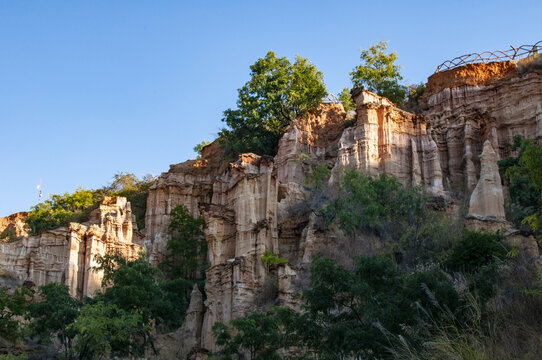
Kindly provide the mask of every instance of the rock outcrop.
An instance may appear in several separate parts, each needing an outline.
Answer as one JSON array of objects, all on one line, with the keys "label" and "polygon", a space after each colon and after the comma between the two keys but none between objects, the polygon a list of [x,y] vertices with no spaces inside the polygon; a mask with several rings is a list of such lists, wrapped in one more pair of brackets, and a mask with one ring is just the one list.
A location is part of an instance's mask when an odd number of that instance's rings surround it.
[{"label": "rock outcrop", "polygon": [[[424,185],[428,193],[449,198],[463,195],[471,199],[470,213],[473,218],[495,220],[504,229],[503,191],[496,163],[498,159],[509,156],[513,135],[517,133],[532,138],[541,137],[542,74],[538,71],[520,74],[513,63],[479,64],[436,74],[429,79],[424,104],[425,114],[417,115],[399,109],[387,99],[363,90],[355,90],[356,116],[350,119],[339,104],[323,104],[318,113],[294,120],[281,139],[275,159],[245,153],[228,166],[216,142],[204,149],[202,159],[171,166],[170,171],[161,175],[149,196],[147,215],[147,236],[145,242],[151,261],[157,262],[162,256],[168,236],[167,225],[169,213],[175,205],[184,204],[194,216],[203,216],[207,226],[205,232],[209,248],[205,307],[201,335],[201,346],[208,349],[213,347],[211,328],[215,321],[225,322],[254,310],[264,302],[270,286],[275,288],[274,301],[295,306],[298,289],[306,280],[306,266],[317,252],[377,252],[382,245],[378,238],[366,238],[361,244],[350,244],[339,228],[322,229],[311,207],[311,198],[302,181],[317,163],[326,165],[331,171],[330,183],[336,183],[343,168],[352,167],[373,176],[385,173],[395,176],[405,185]],[[288,260],[288,264],[279,266],[272,275],[262,264],[261,257],[267,249]]]},{"label": "rock outcrop", "polygon": [[13,214],[6,217],[0,217],[0,241],[6,242],[7,241],[11,241],[25,237],[29,235],[30,229],[26,222],[28,216],[28,212],[20,212]]},{"label": "rock outcrop", "polygon": [[155,348],[158,350],[158,354],[153,354],[150,350],[146,358],[165,360],[186,359],[193,350],[201,348],[201,330],[203,319],[204,308],[203,301],[203,295],[195,284],[191,293],[189,306],[186,313],[185,319],[182,326],[175,332],[158,335],[155,341]]},{"label": "rock outcrop", "polygon": [[477,217],[501,220],[505,220],[504,201],[503,190],[497,162],[497,156],[489,140],[485,140],[483,151],[480,157],[481,163],[480,177],[478,183],[471,195],[469,205],[469,215]]},{"label": "rock outcrop", "polygon": [[[469,215],[475,227],[490,225],[479,221],[490,221],[496,228],[505,229],[509,226],[504,220],[503,191],[496,161],[511,155],[512,138],[516,134],[542,140],[542,70],[518,71],[517,63],[503,62],[491,64],[474,64],[430,76],[422,102],[423,114],[412,114],[398,108],[387,99],[361,89],[352,92],[357,111],[354,118],[347,116],[341,104],[323,104],[317,113],[293,121],[281,139],[276,157],[243,154],[231,162],[227,160],[217,141],[203,148],[201,158],[174,165],[159,177],[149,191],[144,244],[149,261],[156,266],[164,257],[169,234],[167,229],[171,210],[177,205],[184,204],[193,216],[205,218],[209,268],[206,273],[205,303],[198,289],[194,289],[185,324],[175,333],[162,336],[160,340],[170,351],[161,358],[190,357],[191,348],[213,350],[212,326],[216,321],[227,322],[273,303],[297,306],[299,289],[308,283],[307,265],[319,251],[348,262],[352,254],[371,254],[381,251],[384,245],[376,235],[353,242],[336,226],[323,227],[314,209],[325,201],[325,196],[309,192],[303,181],[316,164],[322,164],[332,171],[328,185],[336,185],[344,168],[355,168],[373,177],[384,173],[394,176],[405,185],[423,185],[427,193],[440,199],[470,198]],[[136,255],[140,249],[129,207],[125,200],[119,199],[114,203],[104,203],[88,222],[46,232],[39,236],[24,237],[22,227],[17,228],[23,240],[0,245],[0,265],[23,279],[30,279],[38,285],[51,281],[63,282],[69,285],[73,295],[81,297],[100,288],[101,275],[89,271],[95,255],[116,249],[131,257]],[[261,258],[267,249],[289,261],[272,269],[264,266]],[[534,254],[534,244],[530,241],[524,246]]]},{"label": "rock outcrop", "polygon": [[503,62],[486,64],[472,64],[432,75],[428,80],[426,92],[423,97],[424,115],[430,125],[432,136],[436,143],[446,190],[470,193],[478,182],[480,170],[480,155],[486,139],[490,142],[499,160],[510,156],[514,135],[518,134],[524,137],[542,140],[542,70],[535,70],[524,72],[519,71],[516,63],[508,61]]},{"label": "rock outcrop", "polygon": [[68,228],[64,227],[44,232],[37,236],[28,236],[14,242],[0,244],[0,265],[2,269],[11,273],[21,280],[33,282],[37,287],[51,282],[59,282],[67,284],[70,288],[71,295],[80,298],[87,295],[93,295],[96,291],[101,289],[102,274],[91,269],[98,265],[94,260],[95,255],[104,255],[110,251],[118,251],[130,258],[136,257],[143,248],[134,243],[133,232],[135,225],[131,212],[130,205],[125,198],[119,197],[114,200],[106,198],[99,208],[93,211],[88,222],[83,224],[71,223]]}]

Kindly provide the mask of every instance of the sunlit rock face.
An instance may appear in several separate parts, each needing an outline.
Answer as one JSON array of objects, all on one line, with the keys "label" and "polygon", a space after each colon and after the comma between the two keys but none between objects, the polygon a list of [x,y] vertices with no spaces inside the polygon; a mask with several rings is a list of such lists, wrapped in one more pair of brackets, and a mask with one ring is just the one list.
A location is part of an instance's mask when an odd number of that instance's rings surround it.
[{"label": "sunlit rock face", "polygon": [[386,98],[364,90],[359,90],[352,93],[357,107],[356,123],[344,131],[338,143],[338,153],[333,172],[332,181],[340,175],[340,171],[345,168],[355,168],[372,177],[384,173],[394,176],[403,184],[416,186],[422,183],[426,184],[429,191],[439,195],[443,191],[442,176],[436,145],[427,129],[427,122],[423,116],[412,114],[398,108]]},{"label": "sunlit rock face", "polygon": [[[166,358],[184,357],[193,348],[213,349],[212,325],[217,321],[227,322],[273,303],[299,307],[299,290],[308,284],[308,266],[316,254],[325,253],[350,266],[354,256],[381,252],[385,246],[375,234],[354,241],[335,225],[323,226],[316,209],[327,201],[324,193],[310,192],[303,180],[319,163],[331,170],[328,184],[332,190],[338,184],[343,168],[353,168],[372,176],[390,174],[407,186],[422,185],[427,193],[449,199],[461,197],[469,200],[469,217],[483,228],[489,220],[499,228],[504,228],[503,191],[496,161],[511,155],[512,137],[517,134],[542,140],[542,74],[540,70],[520,71],[515,63],[503,62],[496,64],[477,64],[439,73],[430,77],[422,100],[423,115],[414,114],[401,110],[387,99],[361,89],[352,92],[356,107],[355,115],[347,115],[340,104],[322,104],[318,112],[293,120],[281,139],[275,157],[243,154],[233,159],[227,158],[217,141],[203,148],[201,158],[174,165],[159,177],[149,192],[143,240],[134,229],[129,204],[120,198],[115,202],[105,202],[93,215],[89,222],[49,231],[37,237],[27,236],[21,216],[0,223],[0,231],[10,225],[22,240],[0,245],[0,267],[39,285],[52,281],[67,283],[73,295],[81,297],[100,288],[101,274],[90,271],[94,255],[115,249],[131,257],[136,255],[144,243],[147,259],[157,266],[164,258],[169,237],[168,226],[171,209],[184,204],[194,217],[202,216],[206,224],[205,233],[208,251],[205,292],[206,300],[195,289],[186,324],[177,333],[161,338],[164,344],[174,344]],[[264,266],[261,258],[267,249],[289,262],[272,268]]]},{"label": "sunlit rock face", "polygon": [[504,220],[505,218],[503,191],[497,161],[497,156],[489,140],[485,140],[483,151],[480,157],[481,165],[479,180],[470,198],[469,210],[469,214],[476,217],[489,218],[493,218],[499,220]]},{"label": "sunlit rock face", "polygon": [[114,200],[106,198],[99,208],[93,211],[88,222],[83,224],[71,223],[69,226],[47,231],[37,236],[26,236],[14,242],[0,244],[0,267],[4,270],[12,273],[21,280],[33,282],[37,287],[51,282],[59,282],[67,284],[70,288],[71,295],[80,298],[87,295],[92,295],[101,288],[102,273],[90,270],[98,265],[95,260],[95,255],[103,255],[110,251],[118,251],[129,258],[137,257],[142,247],[133,242],[138,242],[135,222],[132,216],[130,205],[125,198],[119,197]]},{"label": "sunlit rock face", "polygon": [[542,139],[542,70],[523,71],[521,63],[505,62],[482,64],[473,64],[435,74],[428,79],[427,89],[423,99],[425,109],[424,114],[431,129],[432,136],[437,145],[446,190],[472,192],[478,182],[480,171],[480,157],[485,141],[489,141],[499,160],[512,155],[511,150],[514,135],[518,134],[527,138]]},{"label": "sunlit rock face", "polygon": [[[503,192],[496,161],[510,154],[512,137],[516,133],[532,138],[541,138],[541,72],[518,73],[514,64],[482,65],[437,74],[430,78],[422,104],[425,112],[421,115],[412,114],[398,108],[387,99],[365,90],[353,91],[356,108],[355,116],[347,116],[340,104],[322,104],[318,112],[292,121],[279,143],[275,159],[246,153],[235,159],[226,160],[217,142],[203,149],[202,159],[189,161],[174,166],[161,176],[149,195],[145,245],[151,262],[158,263],[165,253],[169,213],[177,204],[184,204],[194,216],[203,216],[206,223],[205,233],[209,249],[205,289],[207,297],[201,330],[200,347],[213,349],[212,326],[216,321],[225,322],[259,309],[271,279],[276,283],[275,301],[296,307],[300,288],[308,284],[307,266],[317,253],[325,253],[340,258],[342,254],[371,254],[383,250],[382,242],[375,236],[368,236],[361,241],[353,242],[336,226],[324,228],[314,211],[314,197],[304,183],[305,176],[318,164],[323,164],[331,171],[330,185],[336,186],[344,168],[355,168],[373,177],[384,173],[394,176],[405,185],[423,185],[427,193],[448,198],[463,196],[470,198],[470,216],[503,222]],[[261,257],[267,249],[288,260],[288,264],[280,265],[271,272],[262,264]]]}]

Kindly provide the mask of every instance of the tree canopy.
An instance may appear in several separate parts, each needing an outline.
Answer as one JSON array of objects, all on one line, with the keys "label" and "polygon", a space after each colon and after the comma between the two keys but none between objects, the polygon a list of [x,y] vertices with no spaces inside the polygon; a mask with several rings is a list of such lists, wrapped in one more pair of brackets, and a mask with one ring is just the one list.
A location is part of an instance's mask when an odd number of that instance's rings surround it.
[{"label": "tree canopy", "polygon": [[111,184],[95,190],[87,190],[79,187],[71,194],[67,192],[62,195],[52,194],[49,199],[32,207],[30,212],[26,221],[30,228],[33,235],[36,235],[48,230],[54,229],[63,226],[68,226],[70,222],[83,222],[88,220],[91,211],[97,208],[105,196],[119,196],[126,197],[131,205],[132,212],[136,217],[136,221],[139,229],[145,228],[145,219],[146,205],[149,187],[153,184],[154,178],[150,175],[144,176],[140,179],[132,173],[125,173],[121,172],[114,175],[113,180]]},{"label": "tree canopy", "polygon": [[220,133],[226,150],[231,154],[236,154],[244,152],[253,152],[260,155],[274,155],[275,149],[286,126],[294,119],[316,109],[327,92],[323,79],[323,75],[308,59],[297,56],[293,64],[285,57],[278,57],[270,50],[265,57],[258,59],[251,67],[251,78],[238,92],[237,108],[225,110],[223,121],[228,125]]},{"label": "tree canopy", "polygon": [[378,44],[370,46],[368,50],[362,50],[360,57],[362,63],[359,65],[350,73],[352,82],[356,86],[363,87],[370,91],[377,93],[378,95],[386,97],[396,104],[403,104],[407,92],[407,88],[399,83],[404,79],[400,73],[400,66],[396,64],[397,56],[396,52],[386,54],[387,42],[381,41]]}]

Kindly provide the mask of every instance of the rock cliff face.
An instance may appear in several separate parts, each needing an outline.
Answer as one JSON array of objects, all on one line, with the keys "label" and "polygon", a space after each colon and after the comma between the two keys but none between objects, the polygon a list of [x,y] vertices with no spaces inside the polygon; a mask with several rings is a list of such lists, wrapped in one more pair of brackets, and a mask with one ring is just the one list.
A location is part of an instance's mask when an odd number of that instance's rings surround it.
[{"label": "rock cliff face", "polygon": [[[295,306],[298,286],[306,280],[306,266],[316,252],[322,251],[330,253],[346,246],[347,238],[337,229],[322,230],[310,208],[310,197],[302,181],[316,163],[322,163],[332,170],[330,183],[337,183],[342,168],[356,168],[370,175],[385,173],[395,176],[405,185],[425,185],[427,191],[438,196],[451,197],[465,195],[471,197],[470,214],[477,219],[503,221],[503,192],[495,161],[509,155],[513,137],[516,133],[531,138],[542,139],[542,73],[536,70],[520,75],[515,64],[505,62],[496,64],[478,64],[433,75],[429,80],[425,97],[422,101],[425,111],[422,115],[411,114],[396,107],[386,99],[361,89],[353,94],[357,109],[355,118],[348,118],[340,104],[323,104],[318,113],[292,122],[281,140],[275,158],[244,154],[236,161],[227,165],[216,142],[204,149],[202,159],[175,165],[166,173],[162,174],[149,196],[146,220],[147,234],[145,242],[151,261],[156,262],[163,256],[167,235],[168,214],[176,204],[185,204],[194,216],[203,216],[207,224],[206,237],[209,246],[205,310],[198,347],[213,348],[211,329],[215,321],[227,322],[236,317],[245,315],[264,303],[270,288],[275,288],[277,301]],[[261,258],[266,249],[288,259],[288,263],[270,271],[263,266]],[[367,238],[360,252],[370,253],[378,250],[379,240]]]},{"label": "rock cliff face", "polygon": [[27,212],[19,212],[8,216],[0,218],[0,237],[4,236],[4,239],[0,239],[4,242],[28,236],[30,230],[29,226],[25,222],[27,218],[28,214]]},{"label": "rock cliff face", "polygon": [[[296,306],[298,291],[307,281],[307,265],[318,251],[330,254],[373,253],[381,250],[382,244],[375,235],[353,243],[336,227],[323,228],[313,210],[315,200],[302,181],[316,164],[325,164],[331,171],[330,185],[337,184],[343,168],[354,168],[372,176],[384,173],[395,176],[405,185],[424,185],[428,193],[447,199],[464,196],[470,199],[469,216],[477,221],[476,226],[485,226],[484,220],[496,222],[499,228],[505,228],[502,186],[497,167],[498,160],[511,155],[512,137],[517,134],[542,140],[542,70],[520,71],[514,62],[475,64],[430,76],[422,101],[423,115],[415,115],[399,109],[387,99],[363,90],[357,90],[352,94],[356,104],[356,117],[348,117],[340,104],[322,104],[318,113],[293,121],[280,141],[277,155],[273,157],[243,154],[233,161],[226,161],[217,141],[203,149],[202,158],[174,165],[159,177],[148,196],[144,244],[149,261],[156,265],[163,259],[169,237],[167,229],[170,211],[179,204],[185,205],[193,216],[203,216],[206,223],[205,234],[209,249],[204,304],[198,289],[194,290],[187,321],[177,333],[161,338],[163,344],[176,344],[165,358],[187,355],[189,348],[213,349],[211,329],[216,320],[225,322],[274,302]],[[104,203],[87,224],[75,224],[16,242],[0,244],[0,265],[23,279],[30,279],[38,285],[51,281],[68,283],[73,294],[80,297],[99,289],[101,275],[89,271],[93,256],[116,248],[131,257],[138,253],[140,239],[133,238],[133,224],[129,204],[120,198],[116,203]],[[266,268],[260,259],[267,249],[289,261],[275,268]]]},{"label": "rock cliff face", "polygon": [[11,272],[20,279],[31,281],[37,286],[43,285],[50,282],[61,282],[67,284],[70,288],[71,295],[80,298],[86,295],[92,295],[101,288],[102,273],[91,271],[91,268],[97,264],[94,260],[95,255],[103,255],[110,251],[118,251],[130,258],[137,256],[142,247],[134,243],[133,230],[134,224],[129,204],[125,198],[120,197],[115,200],[107,199],[92,213],[89,221],[83,224],[71,223],[68,228],[60,228],[45,232],[37,236],[27,236],[14,242],[0,244],[0,265],[3,270]]},{"label": "rock cliff face", "polygon": [[464,191],[471,192],[478,182],[480,170],[480,156],[484,143],[488,139],[499,160],[510,156],[514,135],[518,134],[528,138],[542,139],[542,70],[535,70],[522,73],[513,62],[501,62],[489,64],[474,64],[435,74],[429,78],[426,92],[424,96],[425,108],[424,115],[431,127],[433,137],[436,143],[446,190]]}]

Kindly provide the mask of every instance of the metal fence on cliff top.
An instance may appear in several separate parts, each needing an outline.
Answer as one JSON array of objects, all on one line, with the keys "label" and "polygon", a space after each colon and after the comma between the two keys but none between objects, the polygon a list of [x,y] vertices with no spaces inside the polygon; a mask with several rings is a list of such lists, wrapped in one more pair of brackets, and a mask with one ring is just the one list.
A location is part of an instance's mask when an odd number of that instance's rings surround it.
[{"label": "metal fence on cliff top", "polygon": [[446,61],[439,65],[436,70],[435,73],[445,70],[449,70],[461,66],[474,63],[485,63],[503,60],[515,60],[520,58],[530,56],[542,52],[542,40],[532,45],[523,45],[517,48],[510,46],[511,49],[500,51],[487,51],[480,53],[473,53],[457,57],[451,60]]}]

